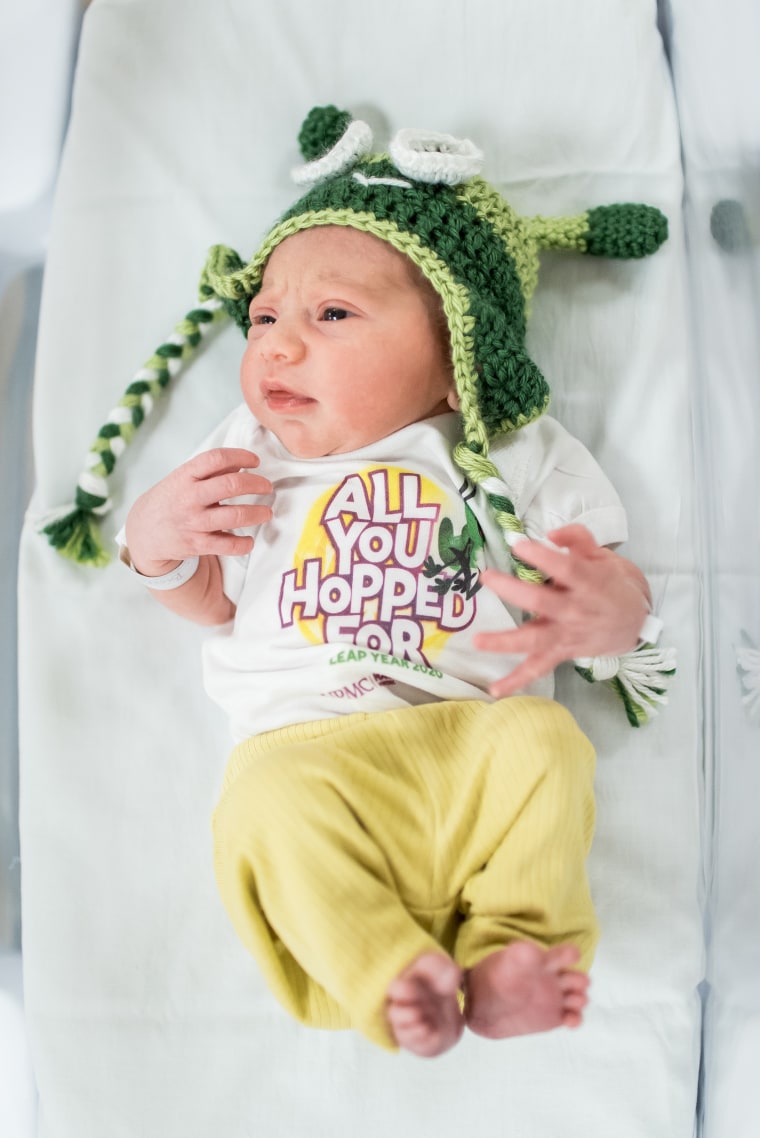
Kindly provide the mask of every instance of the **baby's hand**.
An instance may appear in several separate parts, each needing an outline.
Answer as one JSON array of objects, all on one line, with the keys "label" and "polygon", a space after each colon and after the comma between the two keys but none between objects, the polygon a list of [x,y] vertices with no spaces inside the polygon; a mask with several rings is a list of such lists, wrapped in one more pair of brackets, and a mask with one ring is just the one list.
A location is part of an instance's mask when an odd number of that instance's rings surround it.
[{"label": "baby's hand", "polygon": [[254,540],[249,536],[239,536],[229,531],[262,523],[272,518],[272,509],[267,505],[228,502],[241,496],[270,494],[273,488],[269,480],[249,470],[259,465],[258,455],[241,448],[218,448],[200,454],[179,467],[139,498],[130,509],[126,525],[126,537],[132,563],[138,571],[150,575],[168,571],[179,561],[195,555],[242,555],[250,552]]},{"label": "baby's hand", "polygon": [[559,550],[528,539],[515,544],[513,553],[523,561],[539,569],[548,580],[542,584],[527,582],[495,570],[485,570],[480,580],[506,602],[536,615],[516,630],[498,633],[482,633],[475,637],[475,647],[489,651],[526,655],[524,661],[508,675],[491,686],[491,694],[497,697],[510,695],[553,671],[560,662],[577,658],[620,654],[634,648],[650,606],[649,590],[644,576],[636,566],[608,548],[597,545],[589,531],[583,525],[571,525],[547,535]]}]

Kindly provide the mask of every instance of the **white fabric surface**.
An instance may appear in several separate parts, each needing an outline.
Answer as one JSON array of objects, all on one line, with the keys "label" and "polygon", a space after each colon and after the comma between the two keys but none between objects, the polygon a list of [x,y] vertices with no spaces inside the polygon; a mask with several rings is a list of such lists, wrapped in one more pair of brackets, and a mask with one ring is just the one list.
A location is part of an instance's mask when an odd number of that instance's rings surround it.
[{"label": "white fabric surface", "polygon": [[[700,495],[705,503],[704,554],[710,604],[705,671],[715,677],[707,740],[707,768],[714,788],[705,855],[708,878],[708,957],[703,1101],[705,1138],[753,1138],[757,1133],[757,1067],[760,1050],[760,890],[756,868],[760,859],[760,834],[757,805],[760,794],[760,702],[753,715],[744,700],[749,684],[760,690],[760,539],[757,487],[760,483],[760,382],[760,77],[757,66],[757,46],[760,41],[760,7],[751,0],[671,0],[673,63],[682,129],[687,182],[686,211],[695,320],[696,376],[702,417],[698,429]],[[744,233],[745,243],[733,249],[720,246],[711,233],[713,211],[724,209],[731,202],[735,238]],[[755,650],[748,669],[741,666],[745,650]]]},{"label": "white fabric surface", "polygon": [[78,0],[26,0],[25,4],[0,3],[0,299],[6,285],[21,265],[43,260],[50,219],[50,209],[67,109],[74,49],[80,18]]},{"label": "white fabric surface", "polygon": [[36,1090],[23,1007],[21,954],[13,952],[0,952],[0,1073],[0,1125],[3,1138],[33,1138],[36,1131]]},{"label": "white fabric surface", "polygon": [[78,0],[29,0],[21,5],[8,0],[0,5],[0,512],[4,521],[0,549],[0,881],[0,1133],[5,1138],[31,1138],[35,1130],[35,1092],[22,1009],[20,957],[12,950],[18,946],[19,929],[17,796],[18,778],[16,615],[16,569],[18,534],[31,485],[30,422],[31,376],[41,271],[49,225],[53,187],[63,133],[79,15]]},{"label": "white fabric surface", "polygon": [[[38,484],[23,543],[21,571],[22,842],[27,1006],[41,1100],[41,1138],[233,1138],[455,1135],[472,1128],[544,1138],[691,1138],[698,1068],[703,944],[700,909],[700,588],[696,565],[679,137],[653,0],[487,0],[387,0],[378,16],[349,2],[189,5],[177,0],[96,0],[86,19],[43,301],[34,415]],[[222,240],[248,255],[279,209],[296,197],[288,180],[299,124],[311,105],[333,101],[387,127],[420,126],[473,138],[486,154],[485,172],[523,213],[565,213],[611,201],[642,200],[660,206],[671,218],[671,240],[655,257],[637,264],[545,257],[528,340],[554,391],[553,414],[588,445],[615,484],[630,513],[629,554],[647,571],[681,664],[670,706],[649,728],[632,731],[614,698],[567,672],[557,685],[598,747],[598,828],[589,868],[604,934],[593,971],[593,1000],[584,1029],[495,1044],[472,1037],[435,1063],[385,1055],[353,1035],[309,1032],[285,1019],[227,924],[212,881],[209,822],[227,751],[226,724],[201,693],[200,648],[204,633],[164,612],[117,564],[98,572],[65,563],[34,533],[38,517],[70,497],[89,441],[137,368],[189,307],[208,244]],[[228,329],[198,360],[135,443],[113,482],[121,505],[104,525],[108,540],[123,521],[124,505],[183,458],[237,400],[238,333]]]}]

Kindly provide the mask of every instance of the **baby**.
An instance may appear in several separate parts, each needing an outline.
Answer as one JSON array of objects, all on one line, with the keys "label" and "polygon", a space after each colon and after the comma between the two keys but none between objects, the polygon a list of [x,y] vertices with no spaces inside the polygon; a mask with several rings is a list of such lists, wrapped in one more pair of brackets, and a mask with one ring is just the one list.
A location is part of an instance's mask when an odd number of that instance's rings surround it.
[{"label": "baby", "polygon": [[[188,619],[222,627],[204,649],[206,689],[228,711],[236,741],[214,820],[216,876],[226,909],[275,996],[300,1021],[321,1028],[353,1027],[383,1047],[434,1057],[456,1044],[465,1028],[493,1040],[581,1023],[597,929],[585,868],[593,827],[593,749],[568,713],[552,699],[551,673],[564,660],[622,653],[635,647],[649,607],[649,588],[639,569],[609,548],[627,538],[625,517],[614,490],[584,448],[546,415],[538,384],[512,392],[517,430],[495,428],[487,391],[466,381],[462,343],[480,348],[489,312],[461,321],[454,288],[437,278],[437,260],[406,251],[390,213],[414,185],[376,161],[367,174],[352,173],[361,201],[326,202],[347,166],[328,174],[265,240],[240,320],[250,325],[240,373],[244,403],[200,453],[140,497],[128,513],[124,557],[162,603]],[[475,258],[487,288],[507,270],[486,260],[487,248]],[[533,364],[508,344],[520,367],[504,371],[505,388]],[[226,265],[228,296],[235,296],[240,267]],[[467,212],[459,222],[462,242],[475,222]],[[480,455],[472,424],[485,424]]]}]

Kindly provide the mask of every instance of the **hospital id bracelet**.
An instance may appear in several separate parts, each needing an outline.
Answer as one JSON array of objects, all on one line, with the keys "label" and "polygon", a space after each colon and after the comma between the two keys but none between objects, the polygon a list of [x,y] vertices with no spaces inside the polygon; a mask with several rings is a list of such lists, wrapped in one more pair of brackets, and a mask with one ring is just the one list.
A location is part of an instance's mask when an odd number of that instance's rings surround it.
[{"label": "hospital id bracelet", "polygon": [[183,585],[193,577],[199,566],[200,560],[198,556],[185,559],[175,568],[160,576],[147,576],[140,573],[132,563],[127,546],[122,546],[120,552],[120,559],[141,582],[150,589],[159,591],[175,589]]},{"label": "hospital id bracelet", "polygon": [[645,643],[653,646],[657,644],[664,625],[664,621],[650,612],[645,619],[639,634],[639,644]]}]

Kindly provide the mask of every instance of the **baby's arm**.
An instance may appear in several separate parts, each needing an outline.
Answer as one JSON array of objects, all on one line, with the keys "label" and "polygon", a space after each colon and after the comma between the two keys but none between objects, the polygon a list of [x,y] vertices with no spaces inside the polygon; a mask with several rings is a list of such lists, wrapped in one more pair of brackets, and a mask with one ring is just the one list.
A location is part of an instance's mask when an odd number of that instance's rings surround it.
[{"label": "baby's arm", "polygon": [[124,526],[131,565],[143,576],[158,577],[169,572],[183,560],[197,555],[200,559],[198,569],[193,576],[178,588],[153,592],[154,596],[175,613],[202,624],[222,624],[234,615],[236,605],[224,594],[220,557],[248,554],[253,546],[253,537],[237,535],[229,531],[259,524],[270,519],[273,513],[268,505],[227,502],[232,499],[247,495],[264,495],[272,492],[271,483],[265,478],[250,471],[260,463],[256,454],[241,448],[218,448],[200,454],[178,468],[140,497],[131,508]]},{"label": "baby's arm", "polygon": [[544,584],[534,584],[495,570],[486,570],[481,575],[482,582],[505,601],[535,615],[518,629],[506,632],[480,634],[475,639],[475,646],[483,650],[526,655],[525,659],[510,674],[491,686],[491,695],[502,697],[523,689],[540,677],[550,674],[560,662],[577,658],[622,654],[635,647],[651,604],[650,591],[645,577],[635,565],[608,548],[598,545],[587,528],[577,524],[564,527],[547,535],[559,550],[527,539],[514,545],[515,556],[539,569],[547,579]]}]

